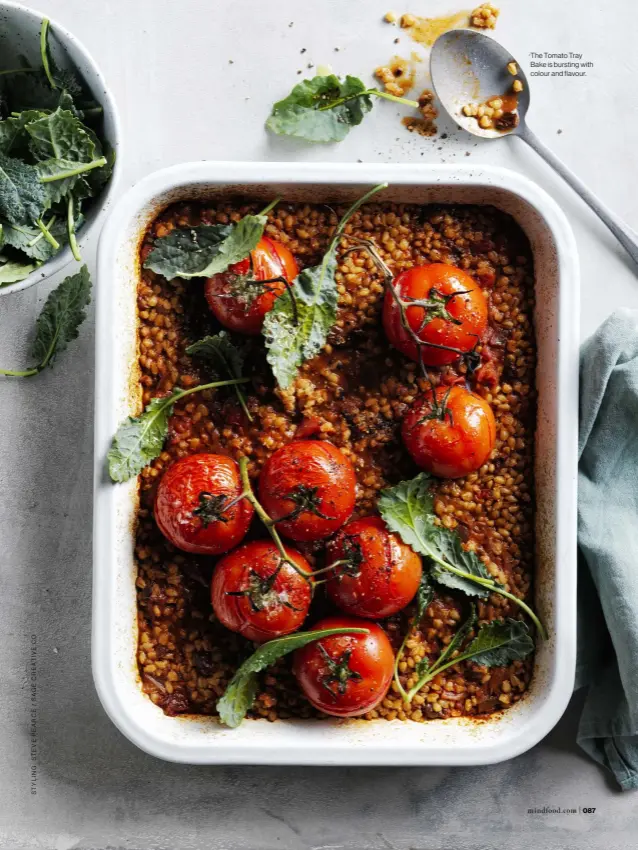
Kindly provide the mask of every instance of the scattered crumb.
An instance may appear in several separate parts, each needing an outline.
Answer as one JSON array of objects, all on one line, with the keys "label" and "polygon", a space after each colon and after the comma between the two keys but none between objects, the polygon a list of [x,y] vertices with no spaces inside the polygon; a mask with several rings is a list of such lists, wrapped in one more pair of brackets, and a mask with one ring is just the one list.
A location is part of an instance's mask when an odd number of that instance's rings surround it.
[{"label": "scattered crumb", "polygon": [[288,25],[289,28],[293,26],[294,24],[294,22],[290,22]]},{"label": "scattered crumb", "polygon": [[230,59],[228,60],[229,64],[234,64],[234,60]]},{"label": "scattered crumb", "polygon": [[308,63],[307,66],[308,69],[310,69],[314,67],[314,64],[312,63]]},{"label": "scattered crumb", "polygon": [[303,73],[302,70],[297,70],[297,74],[300,75]]},{"label": "scattered crumb", "polygon": [[388,11],[384,16],[384,21],[388,23],[392,24],[396,23],[397,19],[397,16],[395,12],[391,11]]},{"label": "scattered crumb", "polygon": [[398,37],[394,39],[394,43],[397,44],[400,42],[400,38]]},{"label": "scattered crumb", "polygon": [[407,116],[402,119],[403,125],[411,132],[415,132],[422,136],[431,137],[437,134],[437,127],[434,120],[437,116],[438,112],[434,104],[434,94],[430,89],[425,89],[420,95],[418,100],[421,117],[413,117]]},{"label": "scattered crumb", "polygon": [[58,654],[59,651],[57,647],[53,647],[53,652],[54,654]]},{"label": "scattered crumb", "polygon": [[562,132],[562,129],[558,129],[557,132],[557,134],[562,134],[563,130]]},{"label": "scattered crumb", "polygon": [[516,62],[512,61],[507,64],[507,69],[510,74],[514,76],[518,75],[518,70]]},{"label": "scattered crumb", "polygon": [[496,25],[500,10],[491,3],[483,3],[471,12],[470,21],[473,27],[484,29],[494,29]]},{"label": "scattered crumb", "polygon": [[517,79],[512,83],[512,88],[514,92],[519,93],[523,91],[523,84],[521,80]]},{"label": "scattered crumb", "polygon": [[438,112],[434,104],[435,98],[434,92],[429,89],[424,89],[421,93],[418,98],[419,109],[424,119],[431,120],[437,117]]},{"label": "scattered crumb", "polygon": [[402,124],[411,132],[415,132],[422,136],[429,137],[436,135],[436,125],[432,122],[422,118],[406,116],[402,120]]},{"label": "scattered crumb", "polygon": [[414,26],[417,20],[414,15],[408,14],[403,14],[400,20],[400,24],[401,28],[410,28]]},{"label": "scattered crumb", "polygon": [[471,153],[470,151],[466,151],[465,154],[466,157],[468,157],[472,154]]},{"label": "scattered crumb", "polygon": [[398,56],[394,56],[386,66],[381,66],[375,69],[374,75],[383,85],[386,92],[395,96],[402,97],[411,89],[414,83],[415,73],[414,63],[402,58]]},{"label": "scattered crumb", "polygon": [[303,54],[307,52],[307,49],[305,47],[300,50],[301,55],[302,54]]},{"label": "scattered crumb", "polygon": [[338,47],[334,47],[334,51],[337,52],[341,51],[340,50],[340,48]]}]

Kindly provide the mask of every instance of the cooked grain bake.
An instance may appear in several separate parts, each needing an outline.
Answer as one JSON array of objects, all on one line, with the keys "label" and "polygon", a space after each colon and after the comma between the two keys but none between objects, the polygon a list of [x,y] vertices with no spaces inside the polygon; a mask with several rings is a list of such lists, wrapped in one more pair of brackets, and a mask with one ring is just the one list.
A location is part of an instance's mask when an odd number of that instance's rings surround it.
[{"label": "cooked grain bake", "polygon": [[[163,450],[139,475],[140,501],[136,538],[139,672],[143,690],[167,715],[218,715],[217,704],[237,669],[256,647],[254,642],[223,624],[211,605],[211,579],[221,561],[232,572],[236,550],[216,557],[175,547],[159,529],[154,515],[158,488],[174,463],[194,455],[217,455],[243,462],[254,491],[264,505],[260,474],[266,465],[277,466],[278,452],[298,442],[333,445],[354,475],[348,524],[379,515],[379,494],[420,473],[414,458],[427,458],[427,440],[408,445],[401,432],[406,413],[429,398],[430,412],[415,420],[417,427],[428,426],[432,418],[452,428],[451,391],[469,391],[491,411],[486,425],[491,451],[478,468],[456,477],[430,479],[434,527],[459,537],[461,552],[477,557],[491,582],[520,601],[531,599],[534,561],[534,513],[535,345],[532,319],[534,270],[530,245],[512,218],[488,206],[435,206],[381,202],[365,204],[348,221],[336,252],[337,317],[320,354],[303,363],[289,387],[278,386],[266,359],[262,335],[233,331],[227,310],[225,327],[243,352],[243,405],[233,387],[203,390],[176,401]],[[421,617],[415,616],[416,600],[377,623],[395,655],[403,644],[391,683],[383,681],[383,697],[362,718],[419,721],[462,716],[482,719],[521,700],[530,684],[532,655],[499,664],[463,659],[434,675],[406,702],[403,695],[415,687],[424,671],[452,645],[451,663],[486,624],[526,619],[518,602],[496,591],[472,597],[446,584],[433,582]],[[143,266],[157,241],[180,229],[237,222],[259,211],[261,204],[241,198],[212,203],[178,203],[161,212],[143,237],[138,295],[140,385],[144,405],[179,388],[188,389],[211,380],[205,364],[185,351],[195,342],[223,328],[210,305],[225,295],[201,279],[167,278]],[[485,324],[466,354],[429,365],[410,355],[409,339],[401,351],[388,340],[388,285],[378,259],[407,287],[416,268],[445,266],[468,279],[485,305]],[[285,249],[277,254],[280,270],[309,268],[321,263],[344,209],[323,204],[290,203],[283,199],[269,213],[263,237]],[[321,701],[299,685],[299,655],[286,655],[259,674],[255,701],[247,716],[272,720],[322,717]],[[295,581],[305,582],[302,572],[326,569],[334,552],[355,544],[343,528],[312,539],[280,535],[301,558]],[[309,610],[302,630],[340,614],[324,583],[316,580],[308,597]],[[326,693],[360,686],[363,678],[333,654]],[[357,571],[332,572],[331,581],[355,582],[365,567],[370,537],[359,540]],[[249,514],[243,547],[270,539],[258,516]],[[198,519],[218,520],[220,505],[202,490]],[[400,563],[403,543],[384,527],[384,545],[397,548],[392,565]],[[434,288],[430,294],[444,312],[452,302]],[[449,310],[449,326],[456,335],[466,327]],[[272,300],[288,298],[288,285],[265,295]],[[234,591],[254,602],[251,587]],[[242,483],[233,479],[231,492],[242,493]],[[345,471],[339,488],[346,492],[349,479]],[[354,659],[359,647],[349,646],[345,654]],[[314,519],[321,526],[321,510],[315,506]],[[279,513],[278,523],[295,521]],[[463,639],[453,644],[463,625]],[[374,245],[374,255],[361,245]]]}]

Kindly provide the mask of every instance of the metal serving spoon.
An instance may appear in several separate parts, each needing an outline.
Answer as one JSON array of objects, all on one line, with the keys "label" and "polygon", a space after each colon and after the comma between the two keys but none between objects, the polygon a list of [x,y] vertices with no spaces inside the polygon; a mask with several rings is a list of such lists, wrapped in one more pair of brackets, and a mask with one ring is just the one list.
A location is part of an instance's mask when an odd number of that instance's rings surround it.
[{"label": "metal serving spoon", "polygon": [[[590,207],[614,234],[636,263],[638,263],[638,235],[604,205],[571,170],[566,167],[538,138],[530,129],[525,120],[530,101],[529,84],[519,64],[504,47],[492,38],[474,30],[462,29],[447,31],[437,39],[431,51],[430,67],[433,87],[444,108],[459,125],[476,136],[493,139],[508,135],[516,135],[536,151],[574,190]],[[482,128],[476,118],[464,114],[463,107],[469,104],[478,105],[491,98],[512,92],[512,85],[515,79],[519,79],[524,88],[517,94],[519,122],[517,126],[503,131]],[[513,61],[516,65],[516,77],[508,71],[507,65]]]}]

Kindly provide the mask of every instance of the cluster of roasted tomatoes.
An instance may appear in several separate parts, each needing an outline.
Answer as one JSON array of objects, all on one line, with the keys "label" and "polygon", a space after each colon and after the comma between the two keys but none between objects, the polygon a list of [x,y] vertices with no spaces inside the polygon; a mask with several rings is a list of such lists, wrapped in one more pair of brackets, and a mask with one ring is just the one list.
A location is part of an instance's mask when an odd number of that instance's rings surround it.
[{"label": "cluster of roasted tomatoes", "polygon": [[[261,470],[256,495],[241,477],[239,466],[231,458],[214,454],[198,454],[182,458],[170,466],[159,483],[155,499],[155,519],[161,531],[173,545],[185,551],[205,555],[223,555],[215,566],[211,586],[211,600],[217,618],[225,627],[253,641],[262,642],[297,631],[306,619],[318,580],[325,582],[328,597],[345,615],[317,622],[315,628],[366,627],[369,634],[333,635],[297,651],[293,669],[306,696],[320,710],[345,717],[369,711],[385,695],[392,675],[393,652],[385,632],[373,623],[363,623],[359,618],[381,619],[397,612],[410,602],[418,589],[422,568],[420,558],[395,535],[390,533],[378,516],[349,521],[355,507],[356,475],[349,458],[327,441],[303,440],[286,444],[269,458]],[[304,554],[280,538],[304,545],[327,539],[325,567],[315,571]],[[256,512],[275,538],[243,542]]]},{"label": "cluster of roasted tomatoes", "polygon": [[[442,262],[414,267],[399,274],[387,288],[383,308],[383,324],[390,343],[405,355],[425,366],[439,367],[447,365],[473,353],[487,327],[488,309],[486,298],[477,282],[463,270]],[[489,457],[494,447],[497,427],[490,406],[483,398],[460,384],[430,388],[412,407],[404,418],[402,434],[406,448],[418,466],[437,476],[449,478],[462,477],[479,468]],[[264,236],[248,257],[206,281],[205,294],[211,310],[221,324],[233,331],[250,335],[259,334],[266,314],[299,273],[297,263],[286,245]]]},{"label": "cluster of roasted tomatoes", "polygon": [[[356,475],[349,458],[327,440],[297,440],[279,449],[263,464],[256,495],[235,461],[222,455],[198,454],[179,460],[169,467],[157,487],[154,516],[161,531],[174,546],[188,552],[221,557],[214,568],[210,595],[216,616],[226,628],[260,643],[298,630],[306,619],[316,584],[324,582],[328,598],[343,614],[319,621],[313,628],[366,627],[368,634],[332,635],[296,651],[292,669],[309,701],[321,711],[338,716],[354,716],[368,712],[384,698],[392,679],[394,654],[386,633],[373,621],[391,616],[409,604],[418,590],[422,572],[421,558],[383,523],[378,515],[351,520],[355,504]],[[384,298],[383,321],[388,340],[402,353],[426,366],[444,366],[473,351],[487,326],[487,302],[478,284],[462,270],[441,263],[413,268],[398,275]],[[493,450],[496,430],[494,416],[485,400],[458,383],[430,388],[407,412],[402,423],[403,442],[418,466],[440,477],[462,477],[482,466]],[[264,237],[247,259],[207,281],[205,293],[210,308],[220,322],[234,332],[259,334],[266,314],[298,273],[296,262],[286,246]],[[304,545],[325,540],[325,566],[314,570],[305,555],[280,538]],[[243,542],[256,512],[270,533],[270,538]]]}]

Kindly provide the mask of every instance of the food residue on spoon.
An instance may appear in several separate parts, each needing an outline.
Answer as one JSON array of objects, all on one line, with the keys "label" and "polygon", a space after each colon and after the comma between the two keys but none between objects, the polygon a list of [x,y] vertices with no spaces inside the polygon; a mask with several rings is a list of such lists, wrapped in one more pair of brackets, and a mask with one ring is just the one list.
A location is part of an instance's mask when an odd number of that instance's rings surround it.
[{"label": "food residue on spoon", "polygon": [[518,95],[524,88],[522,81],[518,77],[518,65],[512,60],[507,64],[506,69],[512,76],[517,78],[513,80],[510,93],[492,96],[482,103],[470,103],[463,106],[462,111],[466,117],[475,117],[481,129],[493,129],[504,132],[517,128],[519,122],[518,107]]},{"label": "food residue on spoon", "polygon": [[519,124],[519,117],[517,112],[518,102],[516,94],[507,94],[503,95],[496,95],[487,99],[483,104],[468,104],[463,107],[463,114],[468,117],[475,117],[481,129],[494,129],[502,132],[514,129]]}]

